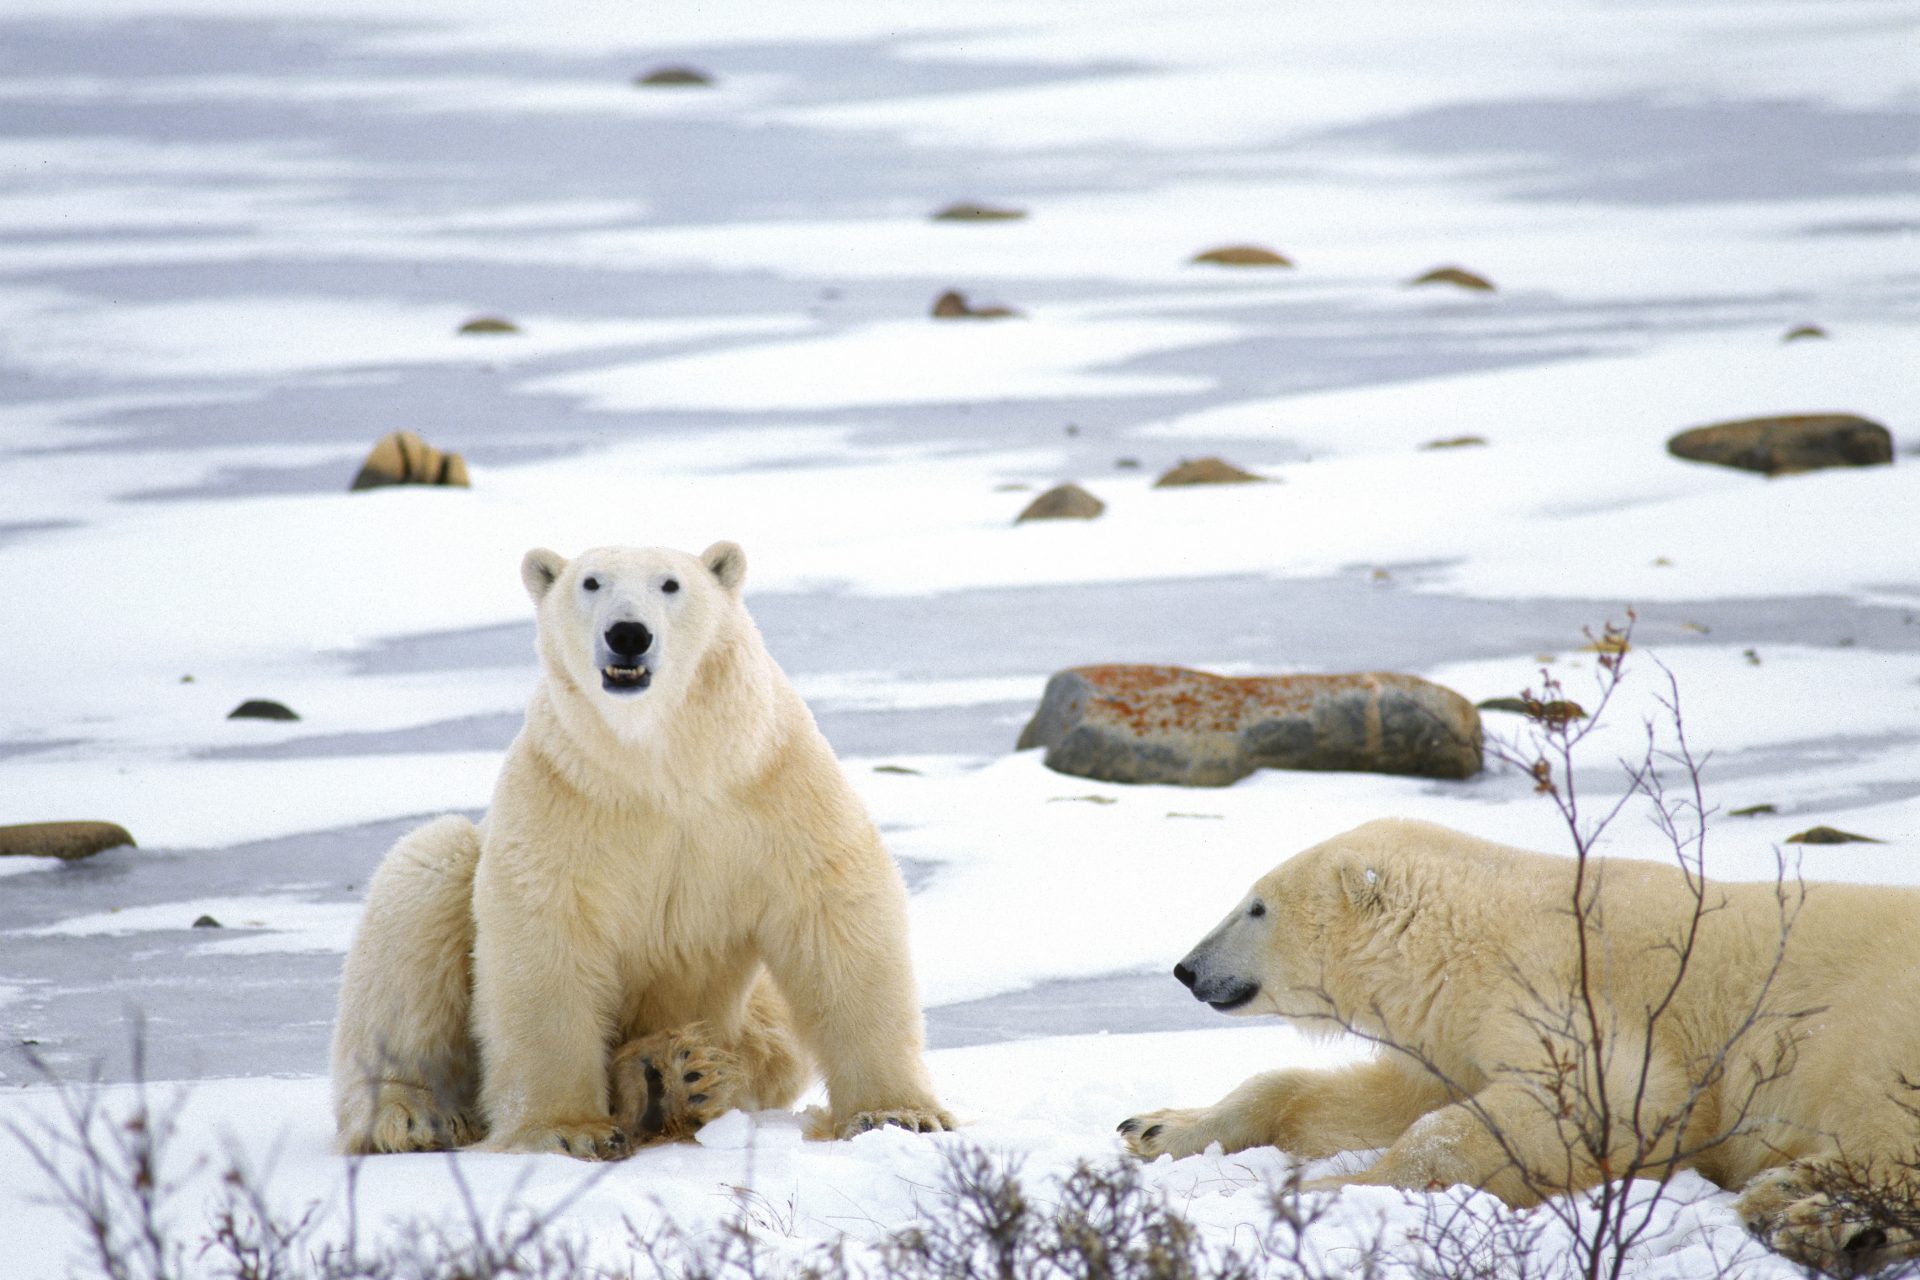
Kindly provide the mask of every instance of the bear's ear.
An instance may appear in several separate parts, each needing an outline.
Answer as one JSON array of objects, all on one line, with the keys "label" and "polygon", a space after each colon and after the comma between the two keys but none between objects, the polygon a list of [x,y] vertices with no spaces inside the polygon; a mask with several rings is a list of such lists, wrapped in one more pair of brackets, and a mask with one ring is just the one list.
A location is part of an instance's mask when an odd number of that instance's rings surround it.
[{"label": "bear's ear", "polygon": [[1387,899],[1387,887],[1377,867],[1364,860],[1342,861],[1338,872],[1341,890],[1349,904],[1357,913],[1370,914],[1383,908]]},{"label": "bear's ear", "polygon": [[528,594],[536,604],[540,603],[567,565],[566,558],[546,548],[536,548],[526,552],[521,565],[521,576]]},{"label": "bear's ear", "polygon": [[746,564],[744,551],[738,544],[730,541],[721,541],[713,544],[702,553],[702,561],[725,589],[731,593],[737,593],[745,578]]}]

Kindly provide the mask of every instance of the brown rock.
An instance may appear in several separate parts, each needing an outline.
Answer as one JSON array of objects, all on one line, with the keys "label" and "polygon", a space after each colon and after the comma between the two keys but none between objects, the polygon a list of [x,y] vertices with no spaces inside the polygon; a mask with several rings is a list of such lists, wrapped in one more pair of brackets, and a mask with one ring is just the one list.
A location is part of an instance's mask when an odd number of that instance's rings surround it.
[{"label": "brown rock", "polygon": [[933,220],[956,222],[993,222],[1025,219],[1027,210],[968,202],[959,202],[946,206],[932,215]]},{"label": "brown rock", "polygon": [[24,856],[51,857],[69,861],[85,858],[103,850],[124,845],[132,846],[136,843],[125,829],[113,823],[89,821],[63,821],[0,826],[0,856]]},{"label": "brown rock", "polygon": [[1407,282],[1410,287],[1431,284],[1447,284],[1473,291],[1491,292],[1495,290],[1494,284],[1485,277],[1457,266],[1446,266],[1433,269]]},{"label": "brown rock", "polygon": [[351,485],[353,491],[399,484],[417,484],[470,487],[467,469],[462,455],[444,453],[427,444],[413,432],[401,431],[387,434],[374,446]]},{"label": "brown rock", "polygon": [[1185,460],[1159,477],[1153,487],[1174,487],[1198,485],[1252,483],[1264,482],[1266,478],[1243,470],[1217,457],[1205,457],[1199,459]]},{"label": "brown rock", "polygon": [[1419,446],[1423,450],[1441,450],[1485,446],[1489,443],[1485,437],[1477,435],[1463,435],[1452,437],[1435,439],[1426,442]]},{"label": "brown rock", "polygon": [[1048,768],[1110,782],[1225,786],[1262,767],[1313,770],[1353,770],[1447,778],[1466,778],[1482,768],[1480,719],[1474,708],[1458,694],[1415,677],[1391,673],[1226,678],[1181,667],[1109,665],[1067,669],[1051,677],[1039,708],[1019,739],[1018,748],[1045,747]]},{"label": "brown rock", "polygon": [[520,332],[519,326],[507,318],[496,315],[480,315],[469,319],[459,326],[457,332],[461,334],[477,335],[498,334],[516,334]]},{"label": "brown rock", "polygon": [[273,700],[261,699],[251,699],[243,702],[228,713],[227,719],[261,719],[281,721],[297,721],[301,718],[291,709],[282,703]]},{"label": "brown rock", "polygon": [[1830,336],[1824,328],[1816,324],[1806,324],[1792,328],[1783,335],[1782,342],[1790,342],[1806,339],[1824,339]]},{"label": "brown rock", "polygon": [[1855,415],[1833,413],[1738,420],[1692,428],[1669,439],[1668,451],[1675,457],[1775,475],[1790,474],[1832,467],[1880,465],[1893,463],[1892,435],[1883,425]]},{"label": "brown rock", "polygon": [[1826,845],[1857,842],[1872,843],[1885,843],[1885,841],[1872,837],[1848,832],[1824,825],[1820,825],[1787,837],[1785,842],[1790,843]]},{"label": "brown rock", "polygon": [[1283,255],[1263,246],[1247,244],[1221,246],[1198,253],[1191,259],[1191,263],[1247,267],[1293,267],[1293,263]]},{"label": "brown rock", "polygon": [[713,84],[713,77],[708,73],[695,67],[684,65],[663,65],[635,77],[634,85],[644,87],[704,87]]},{"label": "brown rock", "polygon": [[938,297],[930,310],[933,318],[948,319],[988,319],[1018,317],[1021,313],[1009,307],[998,305],[990,305],[976,308],[970,304],[964,294],[956,290],[949,290]]},{"label": "brown rock", "polygon": [[1106,509],[1104,502],[1076,484],[1066,483],[1050,489],[1036,497],[1016,518],[1015,524],[1032,520],[1067,519],[1094,519]]}]

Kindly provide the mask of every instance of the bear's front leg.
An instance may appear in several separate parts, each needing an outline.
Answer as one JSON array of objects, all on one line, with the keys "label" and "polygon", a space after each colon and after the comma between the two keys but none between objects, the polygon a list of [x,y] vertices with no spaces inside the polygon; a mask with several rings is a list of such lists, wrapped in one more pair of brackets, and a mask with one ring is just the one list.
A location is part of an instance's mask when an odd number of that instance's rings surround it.
[{"label": "bear's front leg", "polygon": [[830,1097],[827,1117],[809,1126],[809,1138],[844,1138],[887,1125],[933,1134],[954,1128],[954,1119],[936,1100],[923,1062],[923,1027],[907,951],[904,893],[890,864],[881,863],[886,879],[854,900],[805,902],[785,919],[773,922],[762,938],[768,970],[791,1009],[802,1040],[819,1060]]},{"label": "bear's front leg", "polygon": [[1177,1158],[1200,1153],[1216,1142],[1227,1153],[1271,1145],[1301,1159],[1318,1159],[1349,1150],[1368,1150],[1390,1145],[1427,1111],[1446,1103],[1445,1087],[1425,1072],[1410,1070],[1392,1058],[1382,1058],[1339,1070],[1296,1069],[1255,1075],[1211,1107],[1158,1110],[1124,1120],[1118,1130],[1130,1151],[1148,1160],[1166,1154]]},{"label": "bear's front leg", "polygon": [[482,1062],[481,1103],[490,1136],[484,1147],[488,1150],[559,1153],[592,1160],[622,1158],[629,1152],[628,1140],[609,1112],[607,1048],[615,1001],[611,956],[576,912],[559,907],[557,894],[533,903],[511,892],[511,876],[492,873],[484,857],[475,886],[474,1015]]}]

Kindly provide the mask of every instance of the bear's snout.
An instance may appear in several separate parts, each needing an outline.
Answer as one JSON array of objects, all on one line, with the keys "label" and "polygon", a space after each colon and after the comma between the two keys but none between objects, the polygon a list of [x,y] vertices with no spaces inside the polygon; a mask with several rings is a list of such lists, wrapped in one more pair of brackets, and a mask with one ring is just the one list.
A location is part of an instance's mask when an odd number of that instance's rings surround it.
[{"label": "bear's snout", "polygon": [[1178,963],[1174,968],[1173,973],[1176,979],[1190,990],[1193,988],[1196,978],[1194,971],[1184,963]]},{"label": "bear's snout", "polygon": [[617,657],[629,659],[642,655],[652,646],[653,635],[643,623],[623,621],[615,623],[605,631],[604,639],[610,651]]}]

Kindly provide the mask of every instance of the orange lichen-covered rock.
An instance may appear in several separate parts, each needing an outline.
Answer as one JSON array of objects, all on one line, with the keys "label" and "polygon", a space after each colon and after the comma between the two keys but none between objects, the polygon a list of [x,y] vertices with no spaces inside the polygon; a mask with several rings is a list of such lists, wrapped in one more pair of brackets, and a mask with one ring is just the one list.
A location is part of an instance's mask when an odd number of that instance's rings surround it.
[{"label": "orange lichen-covered rock", "polygon": [[1056,771],[1112,782],[1226,786],[1259,768],[1364,771],[1460,779],[1482,768],[1482,732],[1477,710],[1461,695],[1416,677],[1392,673],[1227,677],[1175,666],[1107,665],[1067,669],[1051,677],[1040,707],[1021,735],[1018,748],[1045,747],[1045,764]]}]

